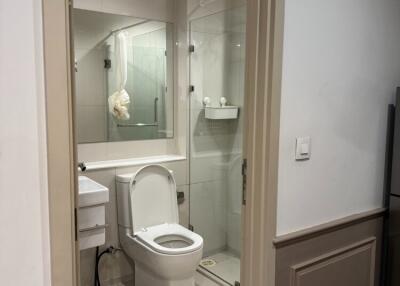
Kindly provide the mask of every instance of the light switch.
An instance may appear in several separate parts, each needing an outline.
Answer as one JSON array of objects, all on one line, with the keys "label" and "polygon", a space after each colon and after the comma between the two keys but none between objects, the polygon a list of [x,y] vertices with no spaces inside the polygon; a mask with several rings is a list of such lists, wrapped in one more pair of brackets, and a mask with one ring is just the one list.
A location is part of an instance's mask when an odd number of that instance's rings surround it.
[{"label": "light switch", "polygon": [[301,147],[300,151],[300,154],[303,155],[307,155],[309,152],[309,145],[305,143],[302,143],[300,149]]},{"label": "light switch", "polygon": [[299,137],[297,138],[296,139],[296,150],[295,159],[299,161],[300,160],[306,160],[310,159],[311,153],[311,138],[309,137]]}]

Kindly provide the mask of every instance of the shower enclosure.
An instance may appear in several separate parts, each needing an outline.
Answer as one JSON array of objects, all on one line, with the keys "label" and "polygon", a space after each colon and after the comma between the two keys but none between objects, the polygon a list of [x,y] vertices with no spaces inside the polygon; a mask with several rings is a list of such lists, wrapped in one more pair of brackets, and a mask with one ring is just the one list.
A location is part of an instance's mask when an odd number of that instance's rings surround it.
[{"label": "shower enclosure", "polygon": [[[192,228],[204,238],[204,256],[200,266],[201,271],[209,275],[215,275],[220,279],[232,285],[240,285],[241,225],[242,189],[241,169],[242,161],[243,118],[244,87],[246,7],[242,6],[221,12],[190,20],[190,40],[191,44],[190,65],[190,80],[192,88],[190,100],[190,223]],[[239,111],[236,116],[224,116],[226,109],[220,107],[221,96],[225,98],[229,106],[237,107]],[[206,114],[207,108],[216,114]]]}]

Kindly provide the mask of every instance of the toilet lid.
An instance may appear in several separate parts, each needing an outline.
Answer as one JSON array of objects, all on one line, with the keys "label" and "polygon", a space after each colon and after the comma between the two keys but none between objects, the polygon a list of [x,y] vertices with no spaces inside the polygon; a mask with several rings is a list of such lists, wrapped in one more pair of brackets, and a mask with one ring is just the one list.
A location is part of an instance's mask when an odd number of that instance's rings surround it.
[{"label": "toilet lid", "polygon": [[164,167],[157,165],[150,165],[142,168],[131,178],[130,185],[130,198],[131,206],[132,224],[134,235],[144,229],[149,227],[166,223],[178,223],[179,221],[176,187],[175,181],[170,171]]}]

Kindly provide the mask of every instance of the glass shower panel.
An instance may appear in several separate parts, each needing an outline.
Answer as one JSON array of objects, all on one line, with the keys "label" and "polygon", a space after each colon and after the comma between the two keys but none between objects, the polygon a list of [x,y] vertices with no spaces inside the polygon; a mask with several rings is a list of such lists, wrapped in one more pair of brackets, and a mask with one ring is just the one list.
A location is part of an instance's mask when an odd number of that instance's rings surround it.
[{"label": "glass shower panel", "polygon": [[[204,237],[204,257],[200,265],[203,270],[222,279],[232,285],[240,281],[241,229],[241,203],[242,185],[241,176],[243,124],[244,81],[245,59],[245,40],[246,8],[243,6],[193,20],[190,23],[190,39],[194,49],[190,58],[190,79],[195,91],[191,93],[190,108],[190,223],[196,232]],[[204,98],[209,98],[210,106],[219,107],[221,97],[225,97],[229,105],[239,107],[239,116],[235,119],[207,119],[205,115]]]}]

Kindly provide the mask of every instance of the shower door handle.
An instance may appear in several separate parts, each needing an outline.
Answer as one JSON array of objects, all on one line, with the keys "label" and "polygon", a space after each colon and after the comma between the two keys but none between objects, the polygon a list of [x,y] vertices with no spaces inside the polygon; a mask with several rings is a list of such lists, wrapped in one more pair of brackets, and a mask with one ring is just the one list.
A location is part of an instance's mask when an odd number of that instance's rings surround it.
[{"label": "shower door handle", "polygon": [[242,166],[242,205],[246,206],[246,197],[247,179],[247,159],[243,159]]}]

